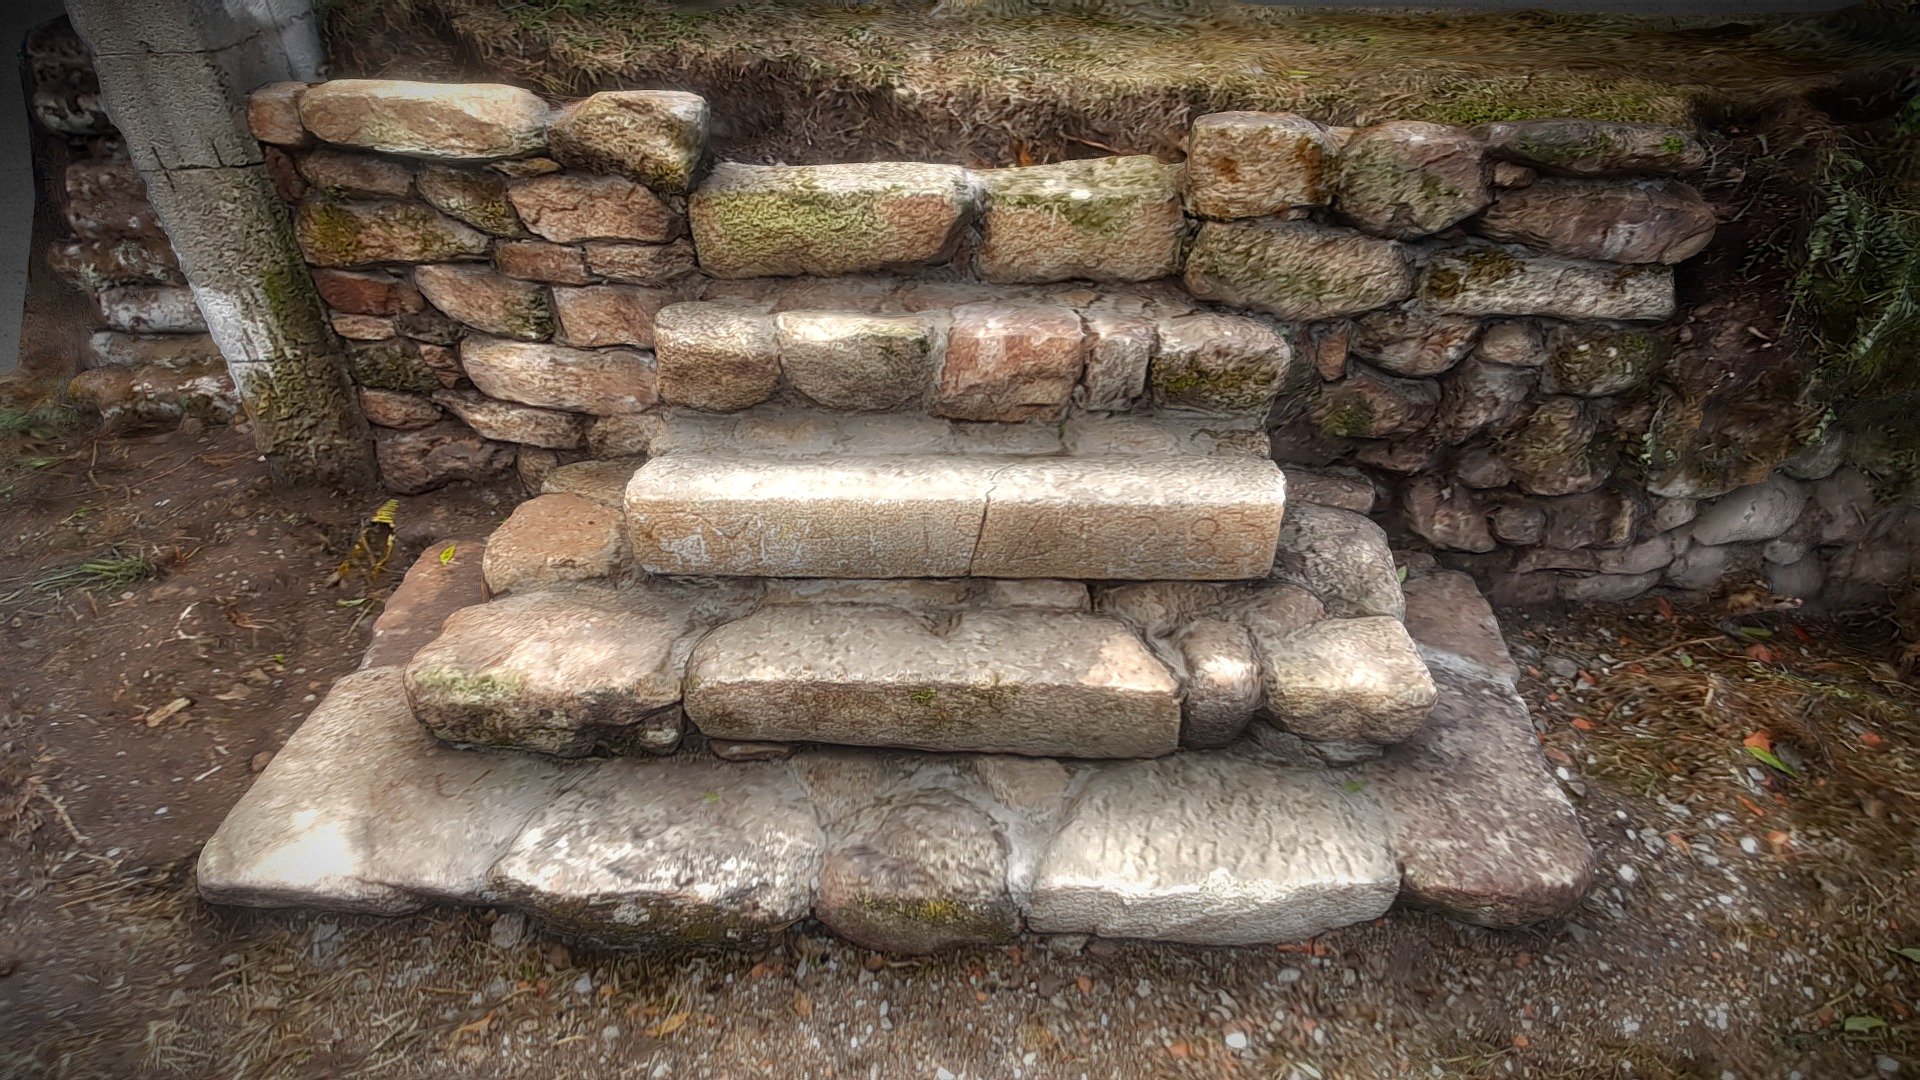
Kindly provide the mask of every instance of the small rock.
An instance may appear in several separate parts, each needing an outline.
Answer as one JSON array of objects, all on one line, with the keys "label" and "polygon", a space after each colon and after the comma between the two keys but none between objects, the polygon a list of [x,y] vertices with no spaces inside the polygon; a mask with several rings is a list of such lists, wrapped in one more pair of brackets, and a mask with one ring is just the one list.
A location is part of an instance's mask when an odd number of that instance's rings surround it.
[{"label": "small rock", "polygon": [[489,929],[488,942],[494,949],[509,950],[518,946],[525,936],[527,928],[527,919],[521,912],[510,911],[500,914]]}]

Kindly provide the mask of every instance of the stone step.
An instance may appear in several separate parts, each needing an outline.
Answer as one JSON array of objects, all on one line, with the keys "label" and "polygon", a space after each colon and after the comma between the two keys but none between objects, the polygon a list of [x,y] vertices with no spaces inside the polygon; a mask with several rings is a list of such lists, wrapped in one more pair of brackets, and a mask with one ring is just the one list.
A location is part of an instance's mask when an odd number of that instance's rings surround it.
[{"label": "stone step", "polygon": [[443,902],[521,909],[561,929],[615,943],[760,946],[807,916],[868,947],[907,953],[1010,940],[1023,931],[1230,944],[1293,940],[1385,913],[1398,897],[1489,926],[1513,926],[1562,914],[1578,902],[1593,878],[1592,855],[1570,805],[1546,769],[1490,611],[1464,576],[1432,573],[1408,582],[1408,616],[1439,686],[1434,718],[1411,739],[1358,769],[1331,770],[1270,733],[1223,748],[1134,763],[836,749],[800,750],[789,759],[733,764],[695,753],[562,764],[520,753],[457,749],[434,739],[409,714],[399,655],[479,585],[477,552],[461,552],[449,566],[423,560],[389,605],[366,668],[339,681],[203,849],[197,883],[209,902],[396,914]]},{"label": "stone step", "polygon": [[656,456],[635,474],[625,495],[634,559],[649,573],[678,575],[788,577],[949,577],[1230,580],[1264,577],[1273,564],[1285,501],[1283,474],[1269,459],[1247,455],[1153,458],[1099,454],[1051,458],[977,454],[847,454],[788,456],[717,451]]}]

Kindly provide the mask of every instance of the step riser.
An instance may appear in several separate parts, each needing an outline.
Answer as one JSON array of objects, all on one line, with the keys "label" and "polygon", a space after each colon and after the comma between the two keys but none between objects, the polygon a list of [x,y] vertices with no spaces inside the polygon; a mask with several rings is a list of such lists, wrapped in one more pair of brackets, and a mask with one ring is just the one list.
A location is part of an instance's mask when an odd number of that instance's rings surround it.
[{"label": "step riser", "polygon": [[1073,612],[964,612],[938,633],[924,616],[898,609],[822,606],[772,607],[712,632],[696,648],[688,666],[685,707],[689,719],[710,737],[740,740],[911,747],[1047,756],[1156,757],[1177,749],[1181,720],[1179,684],[1127,626],[1115,619]]},{"label": "step riser", "polygon": [[1100,580],[1236,580],[1263,577],[1273,564],[1284,507],[1284,478],[1273,462],[1253,458],[1009,460],[960,456],[889,461],[728,459],[718,455],[670,455],[648,462],[628,487],[626,506],[635,560],[649,573],[669,575],[854,578],[963,576]]}]

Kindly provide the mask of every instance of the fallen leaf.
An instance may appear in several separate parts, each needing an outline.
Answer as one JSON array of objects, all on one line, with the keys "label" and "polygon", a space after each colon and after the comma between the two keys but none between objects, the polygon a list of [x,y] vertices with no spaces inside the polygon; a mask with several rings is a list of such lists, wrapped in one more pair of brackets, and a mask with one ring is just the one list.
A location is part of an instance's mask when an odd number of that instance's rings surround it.
[{"label": "fallen leaf", "polygon": [[1676,612],[1671,603],[1665,597],[1655,597],[1656,607],[1663,621],[1671,622],[1676,619]]},{"label": "fallen leaf", "polygon": [[1745,748],[1748,754],[1774,769],[1788,776],[1798,776],[1797,772],[1770,750],[1749,744]]},{"label": "fallen leaf", "polygon": [[492,1026],[498,1016],[495,1012],[490,1011],[481,1017],[475,1020],[456,1028],[453,1034],[455,1038],[468,1034],[485,1035]]},{"label": "fallen leaf", "polygon": [[1529,1048],[1531,1044],[1529,1038],[1524,1034],[1515,1034],[1512,1039],[1512,1043],[1516,1048],[1523,1049]]},{"label": "fallen leaf", "polygon": [[1783,848],[1791,844],[1791,834],[1781,830],[1775,830],[1768,833],[1767,840],[1770,845],[1776,848]]},{"label": "fallen leaf", "polygon": [[652,1038],[663,1038],[677,1031],[687,1023],[692,1013],[688,1010],[681,1010],[668,1016],[654,1025],[647,1031]]},{"label": "fallen leaf", "polygon": [[1084,994],[1091,993],[1093,986],[1093,982],[1091,978],[1083,975],[1076,978],[1076,984],[1079,990]]},{"label": "fallen leaf", "polygon": [[1776,659],[1775,652],[1765,645],[1756,643],[1747,647],[1744,651],[1748,657],[1762,663],[1773,663]]},{"label": "fallen leaf", "polygon": [[457,545],[450,544],[440,552],[438,557],[440,564],[444,566],[450,564],[454,559]]},{"label": "fallen leaf", "polygon": [[1743,795],[1736,795],[1737,800],[1757,817],[1763,818],[1767,816],[1765,809],[1750,799]]},{"label": "fallen leaf", "polygon": [[1556,763],[1569,766],[1573,764],[1573,758],[1564,751],[1552,746],[1544,747],[1544,753],[1548,758]]},{"label": "fallen leaf", "polygon": [[153,729],[192,705],[192,701],[185,697],[178,697],[164,705],[146,714],[144,718],[145,726]]},{"label": "fallen leaf", "polygon": [[1582,731],[1592,731],[1596,729],[1596,725],[1585,717],[1574,717],[1570,722],[1573,727]]},{"label": "fallen leaf", "polygon": [[1191,1052],[1190,1044],[1185,1039],[1177,1039],[1166,1047],[1170,1056],[1179,1059],[1184,1059],[1190,1056]]},{"label": "fallen leaf", "polygon": [[1773,747],[1773,742],[1769,731],[1761,729],[1753,732],[1743,739],[1743,746],[1752,749],[1771,751]]},{"label": "fallen leaf", "polygon": [[1847,1017],[1842,1026],[1844,1031],[1850,1033],[1867,1033],[1877,1030],[1886,1026],[1886,1021],[1878,1016],[1868,1015],[1857,1015]]},{"label": "fallen leaf", "polygon": [[811,1016],[813,1008],[810,1000],[804,992],[795,991],[792,1002],[792,1010],[796,1016],[804,1019]]},{"label": "fallen leaf", "polygon": [[1863,732],[1859,738],[1862,743],[1870,748],[1879,748],[1883,746],[1885,741],[1883,737],[1873,732]]},{"label": "fallen leaf", "polygon": [[863,967],[869,971],[879,971],[885,968],[886,964],[885,957],[878,952],[869,953],[863,962]]},{"label": "fallen leaf", "polygon": [[1920,962],[1920,948],[1912,947],[1906,947],[1893,950],[1903,957],[1911,961]]}]

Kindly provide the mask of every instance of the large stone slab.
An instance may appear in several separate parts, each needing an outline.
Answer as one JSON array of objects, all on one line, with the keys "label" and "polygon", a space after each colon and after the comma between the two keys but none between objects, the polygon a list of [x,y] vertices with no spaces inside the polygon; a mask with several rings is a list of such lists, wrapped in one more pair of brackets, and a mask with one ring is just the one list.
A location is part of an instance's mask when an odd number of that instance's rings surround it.
[{"label": "large stone slab", "polygon": [[661,587],[621,589],[595,585],[558,585],[499,599],[455,613],[447,619],[441,636],[415,654],[407,667],[406,690],[419,722],[441,739],[457,744],[515,748],[562,756],[579,756],[603,747],[619,751],[669,753],[678,745],[682,727],[679,710],[681,676],[696,617],[688,597]]},{"label": "large stone slab", "polygon": [[844,454],[814,457],[765,457],[723,453],[673,453],[654,458],[636,474],[626,496],[636,559],[652,573],[797,577],[957,577],[1104,579],[1232,579],[1264,576],[1271,564],[1284,506],[1284,476],[1269,460],[1247,456],[1013,458],[968,454]]},{"label": "large stone slab", "polygon": [[1158,580],[1225,580],[1263,577],[1272,565],[1285,507],[1285,476],[1269,459],[1231,455],[1212,458],[1129,459],[1033,458],[994,472],[970,572],[981,577]]},{"label": "large stone slab", "polygon": [[1621,265],[1549,256],[1525,255],[1494,247],[1474,247],[1434,253],[1420,280],[1420,301],[1430,311],[1468,315],[1534,315],[1576,320],[1660,321],[1672,316],[1676,303],[1672,269],[1662,265]]},{"label": "large stone slab", "polygon": [[1391,844],[1402,865],[1404,898],[1486,926],[1514,926],[1563,915],[1576,906],[1592,884],[1595,859],[1571,804],[1549,772],[1525,704],[1512,688],[1516,672],[1490,608],[1466,575],[1440,571],[1408,581],[1409,620],[1438,686],[1438,701],[1418,734],[1356,771],[1386,813]]},{"label": "large stone slab", "polygon": [[871,163],[801,166],[758,166],[721,162],[689,199],[689,214],[694,242],[702,268],[718,278],[807,275],[826,277],[940,263],[950,259],[980,202],[972,174],[956,166],[916,163]]},{"label": "large stone slab", "polygon": [[492,896],[486,874],[532,814],[552,801],[569,772],[557,763],[521,754],[447,751],[413,720],[403,690],[399,666],[369,668],[341,678],[238,803],[202,850],[197,867],[198,889],[209,902],[264,907],[287,906],[389,915],[414,911],[436,900],[485,903]]},{"label": "large stone slab", "polygon": [[803,741],[934,750],[1090,757],[1145,757],[1168,753],[1177,746],[1180,723],[1179,684],[1130,629],[1115,619],[1090,614],[1038,610],[962,612],[940,631],[916,613],[888,607],[786,605],[771,607],[713,631],[699,642],[688,665],[685,703],[689,719],[710,736],[749,741]]},{"label": "large stone slab", "polygon": [[777,387],[781,371],[779,342],[771,316],[744,304],[724,302],[693,302],[667,305],[656,314],[653,330],[662,396],[667,402],[715,412],[735,411],[767,400]]},{"label": "large stone slab", "polygon": [[418,650],[438,637],[447,616],[488,599],[483,570],[487,542],[484,538],[450,537],[438,539],[414,562],[384,604],[373,625],[370,641],[361,663],[362,669],[405,664]]},{"label": "large stone slab", "polygon": [[1220,752],[1182,754],[1164,760],[1102,767],[1087,778],[1038,865],[1028,909],[1028,926],[1038,932],[1146,938],[1201,944],[1248,944],[1296,940],[1386,913],[1398,890],[1400,873],[1369,805],[1343,791],[1337,780],[1318,770],[1282,767]]},{"label": "large stone slab", "polygon": [[985,507],[989,464],[971,458],[898,456],[799,460],[699,454],[670,454],[652,459],[632,478],[626,502],[636,560],[651,573],[793,577],[949,577],[967,574]]},{"label": "large stone slab", "polygon": [[502,85],[466,83],[432,83],[392,80],[338,79],[309,88],[298,98],[298,112],[306,129],[327,142],[414,157],[477,160],[528,155],[543,149],[551,110],[542,99],[524,89]]},{"label": "large stone slab", "polygon": [[986,195],[981,244],[975,256],[980,277],[991,282],[1050,282],[1077,279],[1100,281],[1147,281],[1168,276],[1178,271],[1185,224],[1180,198],[1182,168],[1148,156],[1122,156],[976,172]]},{"label": "large stone slab", "polygon": [[489,884],[504,900],[561,929],[612,943],[669,942],[684,945],[752,947],[768,945],[784,928],[808,915],[826,841],[806,793],[784,763],[731,763],[676,759],[669,762],[622,760],[599,764],[534,818],[492,870]]},{"label": "large stone slab", "polygon": [[1404,250],[1400,244],[1354,231],[1306,222],[1264,220],[1201,224],[1185,269],[1185,286],[1196,297],[1262,310],[1290,321],[1310,321],[1342,318],[1405,300],[1414,293],[1414,279]]}]

